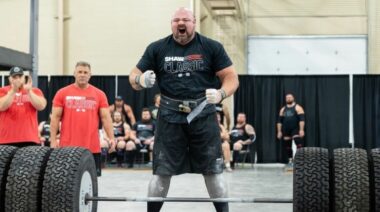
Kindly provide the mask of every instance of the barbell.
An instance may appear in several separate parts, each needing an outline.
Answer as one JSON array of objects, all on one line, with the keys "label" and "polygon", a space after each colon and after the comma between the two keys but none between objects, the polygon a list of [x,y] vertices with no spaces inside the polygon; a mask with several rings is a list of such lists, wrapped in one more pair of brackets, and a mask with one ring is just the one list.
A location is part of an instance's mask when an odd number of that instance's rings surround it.
[{"label": "barbell", "polygon": [[85,202],[86,204],[91,201],[115,201],[138,202],[219,202],[240,203],[293,203],[293,199],[287,198],[206,198],[184,197],[130,197],[93,197],[86,193],[85,198]]},{"label": "barbell", "polygon": [[52,149],[45,147],[28,147],[22,148],[0,145],[0,211],[68,211],[87,211],[96,212],[98,201],[158,202],[220,202],[243,203],[293,203],[294,212],[311,211],[321,211],[319,212],[356,210],[363,211],[380,211],[380,149],[374,149],[368,153],[364,149],[350,148],[335,149],[330,156],[328,149],[320,148],[304,148],[297,150],[293,175],[293,199],[279,198],[204,198],[182,197],[102,197],[98,195],[98,185],[94,161],[92,153],[85,149],[76,147]]}]

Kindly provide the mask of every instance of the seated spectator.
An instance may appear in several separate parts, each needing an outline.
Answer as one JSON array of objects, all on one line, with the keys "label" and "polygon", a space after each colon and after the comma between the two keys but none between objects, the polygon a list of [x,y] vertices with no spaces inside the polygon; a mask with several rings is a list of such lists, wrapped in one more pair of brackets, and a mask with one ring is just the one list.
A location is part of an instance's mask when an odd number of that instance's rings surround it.
[{"label": "seated spectator", "polygon": [[117,96],[116,95],[114,104],[110,105],[109,108],[111,114],[115,111],[117,111],[121,113],[122,115],[122,120],[126,122],[129,126],[133,126],[134,125],[136,121],[132,108],[128,104],[124,103],[122,96]]},{"label": "seated spectator", "polygon": [[127,144],[129,140],[130,134],[130,127],[127,123],[122,120],[122,115],[120,112],[116,111],[112,114],[113,124],[113,129],[116,145],[116,152],[112,153],[111,158],[116,156],[117,165],[118,167],[122,167],[122,163],[124,162],[125,152],[127,148]]},{"label": "seated spectator", "polygon": [[221,136],[222,143],[222,147],[224,162],[226,170],[226,171],[231,172],[232,170],[230,164],[231,159],[231,155],[230,140],[228,132],[225,128],[223,124],[221,122],[221,117],[219,113],[217,113],[217,117],[219,124]]},{"label": "seated spectator", "polygon": [[131,138],[135,143],[138,150],[141,151],[142,149],[150,151],[149,152],[149,163],[151,163],[153,157],[152,153],[154,142],[155,125],[155,121],[152,119],[151,114],[148,108],[143,108],[141,116],[141,120],[137,122],[136,123],[132,128],[131,134]]},{"label": "seated spectator", "polygon": [[160,98],[161,100],[160,94],[156,94],[154,97],[154,105],[149,108],[150,111],[152,116],[152,119],[155,120],[157,119],[157,116],[160,103]]},{"label": "seated spectator", "polygon": [[253,143],[255,141],[256,137],[255,131],[253,127],[249,124],[246,123],[246,117],[245,113],[238,113],[236,121],[237,122],[235,126],[231,129],[230,136],[231,142],[233,146],[233,160],[231,166],[233,169],[234,167],[235,162],[239,160],[239,153],[242,149],[246,149],[248,145]]}]

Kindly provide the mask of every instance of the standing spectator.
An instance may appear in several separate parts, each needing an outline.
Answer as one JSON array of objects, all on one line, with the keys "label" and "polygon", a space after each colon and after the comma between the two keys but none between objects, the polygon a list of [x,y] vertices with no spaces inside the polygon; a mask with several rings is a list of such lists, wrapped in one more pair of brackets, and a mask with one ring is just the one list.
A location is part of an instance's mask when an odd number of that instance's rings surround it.
[{"label": "standing spectator", "polygon": [[[192,11],[186,8],[178,8],[172,17],[171,24],[172,34],[149,45],[137,65],[130,73],[129,80],[133,88],[137,90],[153,87],[157,75],[158,83],[161,93],[161,99],[154,150],[153,176],[149,184],[148,197],[166,197],[172,176],[185,173],[194,173],[203,174],[210,197],[215,198],[228,197],[227,188],[222,175],[223,167],[220,132],[216,117],[215,104],[219,103],[225,98],[234,93],[238,86],[238,78],[231,61],[223,47],[220,43],[195,32],[196,20]],[[160,211],[163,202],[147,202],[148,212]],[[228,203],[214,203],[217,212],[228,211]],[[199,113],[190,114],[197,107],[201,109]],[[194,119],[190,116],[188,120],[188,114],[195,115]]]},{"label": "standing spectator", "polygon": [[277,138],[281,141],[285,142],[286,149],[288,158],[288,168],[293,168],[293,155],[292,144],[293,138],[298,149],[303,146],[303,138],[305,134],[304,130],[305,124],[305,113],[302,107],[295,102],[294,94],[289,93],[285,95],[286,102],[286,106],[282,107],[279,113],[279,117],[277,123]]},{"label": "standing spectator", "polygon": [[158,110],[159,110],[160,102],[161,97],[160,94],[156,94],[154,97],[154,105],[151,107],[149,109],[151,113],[152,117],[153,120],[157,120]]},{"label": "standing spectator", "polygon": [[136,120],[132,109],[130,105],[126,104],[123,99],[122,96],[117,96],[116,95],[114,104],[110,105],[109,108],[111,114],[115,111],[117,111],[121,113],[124,121],[131,126],[132,126],[135,124]]},{"label": "standing spectator", "polygon": [[236,121],[236,125],[231,129],[230,136],[231,142],[233,146],[233,159],[232,166],[234,169],[234,165],[239,159],[239,152],[244,149],[248,148],[250,144],[254,142],[256,138],[256,134],[254,129],[250,124],[246,123],[246,114],[241,112],[237,115]]},{"label": "standing spectator", "polygon": [[24,75],[23,69],[19,67],[12,67],[10,70],[10,74],[8,78],[9,82],[9,85],[1,88],[0,91],[0,144],[4,144],[18,146],[20,147],[41,144],[38,135],[38,130],[37,111],[41,111],[45,108],[47,103],[41,90],[32,86],[32,78]]},{"label": "standing spectator", "polygon": [[[106,96],[103,91],[100,90],[89,83],[91,76],[91,67],[89,63],[81,61],[76,64],[74,74],[75,82],[72,84],[60,89],[56,94],[53,100],[53,104],[50,133],[51,143],[51,148],[71,146],[80,146],[88,149],[93,153],[96,165],[98,176],[101,176],[101,160],[100,151],[99,132],[98,128],[99,124],[99,117],[100,117],[102,124],[109,139],[110,139],[111,147],[110,151],[114,151],[115,145],[111,118],[108,107],[109,107]],[[57,143],[57,136],[60,120],[61,122],[61,134],[59,144]]]},{"label": "standing spectator", "polygon": [[151,163],[153,158],[152,153],[153,148],[154,144],[154,136],[156,128],[155,121],[152,119],[150,111],[148,108],[142,108],[141,120],[137,122],[136,123],[132,128],[131,135],[131,139],[134,140],[138,150],[144,149],[149,151],[149,162]]}]

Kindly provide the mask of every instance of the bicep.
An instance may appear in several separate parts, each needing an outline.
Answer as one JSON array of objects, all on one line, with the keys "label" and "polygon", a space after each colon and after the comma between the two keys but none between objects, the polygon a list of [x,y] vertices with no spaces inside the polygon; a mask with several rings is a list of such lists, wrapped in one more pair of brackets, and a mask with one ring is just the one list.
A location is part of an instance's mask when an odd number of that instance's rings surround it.
[{"label": "bicep", "polygon": [[217,72],[216,71],[216,75],[221,81],[222,83],[225,79],[232,78],[237,78],[237,75],[235,70],[232,65],[230,66],[229,66]]},{"label": "bicep", "polygon": [[108,108],[100,108],[100,116],[102,120],[110,118],[110,113]]},{"label": "bicep", "polygon": [[247,124],[245,128],[246,129],[246,133],[249,135],[251,135],[255,134],[255,130],[254,129],[251,125]]},{"label": "bicep", "polygon": [[63,112],[63,108],[62,107],[58,107],[54,106],[52,109],[52,118],[54,118],[60,120]]},{"label": "bicep", "polygon": [[297,114],[304,114],[304,112],[303,108],[299,105],[297,105],[296,108]]}]

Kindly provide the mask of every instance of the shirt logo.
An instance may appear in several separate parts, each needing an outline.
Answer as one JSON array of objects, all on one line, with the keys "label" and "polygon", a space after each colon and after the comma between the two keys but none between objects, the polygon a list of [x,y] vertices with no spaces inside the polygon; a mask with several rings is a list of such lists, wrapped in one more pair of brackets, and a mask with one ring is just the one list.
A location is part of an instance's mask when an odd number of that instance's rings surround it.
[{"label": "shirt logo", "polygon": [[97,104],[95,100],[91,98],[83,97],[85,96],[67,96],[65,100],[65,107],[66,107],[70,109],[75,109],[77,113],[78,112],[85,112],[88,110],[95,110],[96,108],[96,104]]},{"label": "shirt logo", "polygon": [[194,55],[189,55],[184,57],[176,56],[169,56],[165,57],[164,70],[166,72],[171,74],[175,74],[180,78],[185,76],[187,77],[191,76],[191,73],[195,71],[203,71],[204,69],[204,63],[203,58],[201,54],[192,54]]}]

